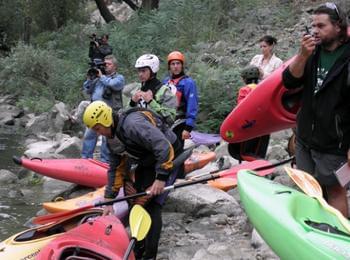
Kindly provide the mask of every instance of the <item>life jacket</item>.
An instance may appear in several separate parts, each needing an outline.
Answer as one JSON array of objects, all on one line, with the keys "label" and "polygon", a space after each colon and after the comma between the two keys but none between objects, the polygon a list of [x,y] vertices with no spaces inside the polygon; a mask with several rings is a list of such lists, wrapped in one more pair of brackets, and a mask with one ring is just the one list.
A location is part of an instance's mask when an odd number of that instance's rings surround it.
[{"label": "life jacket", "polygon": [[125,133],[123,127],[124,122],[128,115],[134,112],[140,111],[151,124],[159,129],[164,134],[168,129],[166,123],[162,120],[161,116],[157,114],[153,111],[145,108],[139,107],[134,107],[122,112],[119,116],[118,123],[117,127],[115,131],[115,134],[118,138],[124,145],[125,151],[132,157],[139,159],[141,159],[144,165],[146,164],[148,165],[154,163],[155,161],[153,154],[149,154],[149,150],[142,148],[131,140],[125,137]]},{"label": "life jacket", "polygon": [[176,97],[177,101],[177,108],[180,105],[182,97],[182,92],[177,89],[177,86],[180,81],[184,78],[188,76],[184,75],[178,78],[172,79],[170,78],[166,84],[167,86]]}]

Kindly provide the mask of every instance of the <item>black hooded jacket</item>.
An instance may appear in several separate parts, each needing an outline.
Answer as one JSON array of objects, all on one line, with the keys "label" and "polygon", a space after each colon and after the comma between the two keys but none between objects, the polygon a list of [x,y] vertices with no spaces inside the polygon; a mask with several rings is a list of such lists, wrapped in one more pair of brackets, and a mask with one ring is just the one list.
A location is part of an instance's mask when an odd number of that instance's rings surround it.
[{"label": "black hooded jacket", "polygon": [[316,83],[316,76],[320,51],[319,49],[309,58],[306,64],[303,77],[299,78],[293,77],[288,66],[283,73],[283,82],[286,88],[290,89],[294,88],[303,87],[302,105],[297,117],[297,136],[298,140],[307,147],[321,152],[333,154],[346,155],[350,145],[350,77],[349,73],[350,69],[350,42],[346,42],[347,46],[343,54],[337,60],[328,73],[319,91],[314,95],[314,90]]}]

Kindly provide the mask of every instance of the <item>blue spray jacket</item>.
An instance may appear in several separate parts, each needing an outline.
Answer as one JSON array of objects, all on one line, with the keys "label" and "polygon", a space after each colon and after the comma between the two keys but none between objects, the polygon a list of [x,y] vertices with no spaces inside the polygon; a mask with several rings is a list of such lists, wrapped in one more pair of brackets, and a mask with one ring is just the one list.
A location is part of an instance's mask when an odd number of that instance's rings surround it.
[{"label": "blue spray jacket", "polygon": [[163,83],[167,85],[171,88],[171,84],[176,86],[176,94],[178,101],[177,112],[176,119],[185,119],[186,128],[190,131],[194,128],[197,116],[198,110],[198,100],[197,87],[195,81],[189,76],[186,75],[182,77],[177,79],[172,79],[168,77],[164,79]]}]

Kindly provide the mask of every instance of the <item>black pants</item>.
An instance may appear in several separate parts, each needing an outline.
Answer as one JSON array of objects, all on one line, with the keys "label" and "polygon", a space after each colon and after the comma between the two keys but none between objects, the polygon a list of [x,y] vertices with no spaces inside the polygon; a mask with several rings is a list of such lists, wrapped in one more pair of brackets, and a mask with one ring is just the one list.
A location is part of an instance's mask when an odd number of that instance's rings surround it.
[{"label": "black pants", "polygon": [[145,239],[141,241],[137,242],[134,251],[136,259],[156,259],[158,248],[158,244],[160,237],[162,226],[162,217],[161,212],[162,206],[153,200],[151,200],[145,207],[145,209],[150,215],[152,221],[150,229]]},{"label": "black pants", "polygon": [[[185,128],[185,123],[182,123],[173,128],[173,132],[176,134],[177,138],[181,151],[183,151],[184,145],[184,140],[182,138],[182,133]],[[182,180],[185,176],[184,168],[184,164],[182,164],[178,169],[177,178],[182,178]]]}]

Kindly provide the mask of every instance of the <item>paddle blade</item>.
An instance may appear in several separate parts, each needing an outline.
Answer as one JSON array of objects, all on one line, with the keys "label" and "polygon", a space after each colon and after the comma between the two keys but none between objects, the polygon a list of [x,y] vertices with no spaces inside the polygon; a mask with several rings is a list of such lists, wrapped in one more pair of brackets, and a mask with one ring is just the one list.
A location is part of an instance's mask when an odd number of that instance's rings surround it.
[{"label": "paddle blade", "polygon": [[285,170],[290,177],[297,185],[303,192],[312,197],[319,198],[323,198],[322,192],[322,188],[321,187],[315,178],[309,174],[303,171],[296,169],[295,169],[288,167],[284,167]]},{"label": "paddle blade", "polygon": [[348,220],[343,216],[341,212],[327,203],[323,198],[322,193],[322,189],[321,187],[315,178],[309,174],[303,171],[295,169],[288,167],[283,168],[285,169],[288,174],[291,178],[304,193],[312,197],[316,198],[323,208],[336,216],[345,229],[350,233],[350,224]]},{"label": "paddle blade", "polygon": [[265,176],[266,175],[271,174],[274,172],[274,168],[270,161],[264,160],[254,160],[256,161],[247,162],[242,164],[236,165],[231,168],[220,173],[220,177],[232,178],[237,179],[237,174],[239,170],[250,170],[257,171],[257,174],[261,176]]},{"label": "paddle blade", "polygon": [[56,214],[50,214],[36,217],[31,221],[35,224],[40,224],[40,225],[58,221],[64,218],[74,215],[87,209],[93,208],[95,206],[93,205],[87,205],[87,206],[64,212],[54,213]]},{"label": "paddle blade", "polygon": [[139,205],[135,205],[131,210],[129,218],[129,221],[131,232],[132,237],[137,239],[137,241],[140,241],[144,239],[148,232],[151,226],[151,220],[150,216],[146,211],[144,208]]}]

